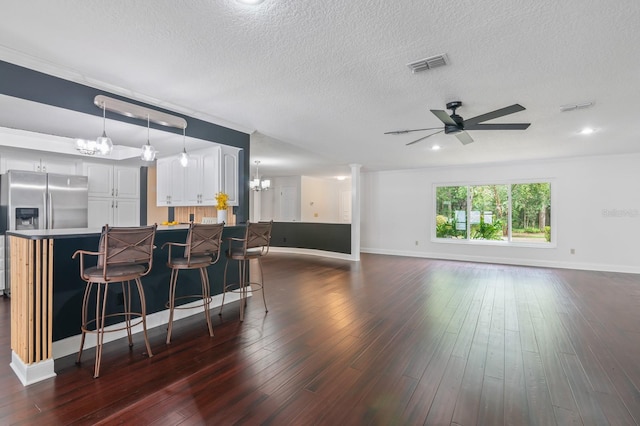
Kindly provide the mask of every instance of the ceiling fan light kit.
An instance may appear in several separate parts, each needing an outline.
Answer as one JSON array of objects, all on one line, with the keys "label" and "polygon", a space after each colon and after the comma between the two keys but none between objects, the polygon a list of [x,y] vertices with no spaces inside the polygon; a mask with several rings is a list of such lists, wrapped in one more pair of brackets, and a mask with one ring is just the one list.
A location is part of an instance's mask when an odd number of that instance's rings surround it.
[{"label": "ceiling fan light kit", "polygon": [[442,110],[430,110],[444,125],[444,128],[435,128],[404,130],[391,131],[384,133],[396,135],[420,131],[441,129],[441,130],[408,143],[405,145],[411,145],[437,134],[444,132],[446,134],[454,134],[461,143],[465,145],[473,142],[473,140],[466,130],[526,130],[530,125],[530,123],[484,123],[484,122],[525,110],[523,106],[515,104],[465,120],[460,115],[456,114],[456,110],[462,106],[462,101],[454,101],[446,104],[446,108],[452,111],[450,115],[446,112]]}]

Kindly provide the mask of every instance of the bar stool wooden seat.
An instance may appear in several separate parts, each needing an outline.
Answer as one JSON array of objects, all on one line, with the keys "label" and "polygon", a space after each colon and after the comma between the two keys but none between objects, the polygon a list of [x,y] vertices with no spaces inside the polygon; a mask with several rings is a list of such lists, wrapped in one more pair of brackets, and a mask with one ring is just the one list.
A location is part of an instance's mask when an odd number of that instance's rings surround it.
[{"label": "bar stool wooden seat", "polygon": [[[73,254],[73,258],[79,255],[80,273],[81,277],[86,283],[82,307],[81,343],[76,363],[80,363],[87,333],[96,334],[97,339],[94,378],[99,377],[101,360],[105,333],[119,331],[126,329],[130,348],[133,344],[131,329],[141,323],[148,357],[153,356],[148,339],[146,325],[146,306],[145,297],[140,278],[149,273],[152,267],[153,254],[156,225],[137,227],[110,227],[106,224],[102,230],[98,252],[78,250]],[[107,313],[109,286],[120,282],[123,311]],[[139,302],[137,311],[132,311],[132,302],[131,281],[135,281]],[[106,329],[108,318],[124,317],[124,325]],[[85,267],[85,256],[97,256],[97,266]],[[89,302],[95,302],[95,318],[89,316]],[[133,317],[140,319],[132,324]],[[95,288],[95,300],[91,297]],[[112,307],[119,304],[111,303]]]},{"label": "bar stool wooden seat", "polygon": [[[264,280],[261,262],[261,258],[268,254],[273,221],[267,222],[247,222],[244,239],[234,238],[228,238],[229,244],[226,254],[226,260],[224,274],[224,278],[223,297],[220,309],[219,315],[222,315],[222,311],[224,304],[225,292],[230,291],[235,292],[240,294],[240,321],[244,321],[244,309],[246,305],[247,296],[249,292],[257,291],[261,291],[265,308],[265,313],[268,312],[264,288]],[[230,260],[238,261],[239,275],[239,283],[227,283],[227,270]],[[260,272],[260,282],[255,282],[250,281],[249,272],[249,262],[256,259]]]},{"label": "bar stool wooden seat", "polygon": [[[167,266],[171,269],[171,274],[169,294],[169,300],[165,306],[170,310],[166,342],[170,343],[174,313],[175,309],[191,309],[203,306],[210,337],[214,335],[209,310],[211,300],[209,278],[208,280],[207,268],[218,261],[220,256],[222,235],[224,228],[224,223],[218,224],[199,224],[191,223],[189,229],[185,243],[167,242],[163,246],[169,246]],[[176,297],[179,270],[199,269],[201,281],[201,293],[196,295],[184,295]],[[201,300],[202,304],[183,306],[176,306],[176,300]],[[183,257],[172,257],[172,247],[184,247],[184,253]]]}]

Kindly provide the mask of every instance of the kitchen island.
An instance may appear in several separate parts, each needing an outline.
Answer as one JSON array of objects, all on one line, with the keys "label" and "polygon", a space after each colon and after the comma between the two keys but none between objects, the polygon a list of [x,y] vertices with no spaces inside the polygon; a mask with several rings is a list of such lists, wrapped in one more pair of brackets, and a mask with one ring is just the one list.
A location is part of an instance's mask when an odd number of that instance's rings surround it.
[{"label": "kitchen island", "polygon": [[[101,229],[74,229],[10,231],[6,234],[11,255],[10,267],[11,305],[11,328],[12,368],[24,385],[29,384],[55,376],[54,359],[77,352],[80,342],[81,307],[85,283],[80,277],[78,259],[72,259],[73,252],[80,249],[97,252]],[[166,265],[168,251],[160,249],[165,242],[185,242],[189,225],[157,226],[152,270],[142,280],[146,301],[148,329],[168,323],[168,310],[164,307],[168,297],[170,270]],[[222,296],[224,264],[223,252],[219,262],[208,268],[213,307],[219,305]],[[198,271],[185,271],[180,276],[179,290],[187,294],[200,293],[200,279]],[[223,250],[227,245],[226,239],[232,237],[244,237],[244,225],[225,226],[223,237]],[[203,312],[201,307],[182,311],[175,319]],[[237,268],[230,268],[228,280],[237,283]],[[119,299],[116,293],[110,300],[111,307],[116,309]],[[127,335],[111,332],[108,341]],[[229,301],[237,300],[237,293],[230,293],[226,296]],[[86,348],[96,344],[94,339],[88,339]]]}]

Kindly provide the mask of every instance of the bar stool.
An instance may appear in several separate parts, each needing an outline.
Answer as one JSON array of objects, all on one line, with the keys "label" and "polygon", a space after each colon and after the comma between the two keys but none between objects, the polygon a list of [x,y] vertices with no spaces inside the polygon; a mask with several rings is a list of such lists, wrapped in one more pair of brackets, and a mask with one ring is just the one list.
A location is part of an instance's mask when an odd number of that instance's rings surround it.
[{"label": "bar stool", "polygon": [[[263,271],[261,263],[261,258],[268,254],[273,221],[267,222],[259,222],[255,223],[247,222],[244,239],[234,238],[228,238],[229,244],[226,254],[226,261],[224,273],[224,279],[223,298],[219,314],[221,317],[224,304],[225,294],[230,287],[232,292],[236,292],[240,294],[240,321],[244,321],[244,309],[246,302],[248,292],[258,291],[262,291],[265,312],[268,312],[264,290],[264,284]],[[239,273],[239,283],[227,284],[227,269],[230,260],[238,261]],[[248,266],[250,260],[257,260],[260,271],[260,282],[251,282],[249,276],[249,270]]]},{"label": "bar stool", "polygon": [[[82,307],[81,343],[76,363],[80,363],[87,333],[96,334],[97,339],[94,378],[99,377],[104,338],[104,333],[119,331],[126,329],[129,342],[129,348],[133,346],[131,331],[132,327],[142,324],[143,334],[148,356],[153,356],[148,339],[146,325],[146,302],[140,278],[149,273],[152,267],[153,254],[156,225],[137,227],[110,227],[106,224],[102,230],[98,252],[78,250],[72,255],[72,259],[79,255],[80,273],[81,277],[86,283]],[[122,291],[123,312],[107,313],[107,297],[109,293],[109,286],[120,282]],[[140,305],[140,312],[132,312],[131,281],[135,282],[139,297]],[[106,319],[114,317],[124,317],[124,326],[106,330]],[[92,291],[95,287],[95,318],[89,319],[88,311]],[[85,268],[85,255],[97,256],[97,265]],[[139,321],[132,323],[132,317],[139,317]]]},{"label": "bar stool", "polygon": [[[186,243],[177,243],[171,242],[165,243],[162,247],[169,246],[167,266],[171,269],[171,274],[169,294],[169,300],[165,306],[170,310],[166,344],[170,343],[174,313],[174,309],[189,309],[203,306],[210,337],[214,335],[209,310],[211,299],[207,267],[219,261],[222,235],[224,228],[224,223],[218,224],[199,224],[191,223],[187,236]],[[202,289],[201,294],[175,297],[179,271],[185,269],[199,269]],[[183,306],[176,306],[175,302],[182,299],[202,299],[202,304]],[[184,257],[172,257],[172,247],[184,247]]]}]

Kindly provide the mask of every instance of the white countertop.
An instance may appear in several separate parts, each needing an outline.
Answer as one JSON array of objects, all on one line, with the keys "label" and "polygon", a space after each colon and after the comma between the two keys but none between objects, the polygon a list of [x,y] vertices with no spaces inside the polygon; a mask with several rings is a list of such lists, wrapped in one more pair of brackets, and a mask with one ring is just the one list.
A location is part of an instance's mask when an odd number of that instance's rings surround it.
[{"label": "white countertop", "polygon": [[[72,237],[87,236],[100,235],[102,231],[102,228],[69,228],[65,229],[53,229],[27,230],[7,231],[7,235],[17,236],[29,239],[38,239],[59,238]],[[180,224],[176,225],[158,225],[157,231],[185,230],[189,228],[189,224]],[[240,226],[244,226],[242,225],[230,225],[227,227]]]}]

